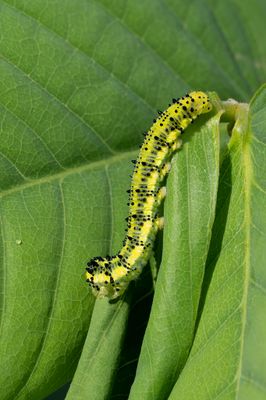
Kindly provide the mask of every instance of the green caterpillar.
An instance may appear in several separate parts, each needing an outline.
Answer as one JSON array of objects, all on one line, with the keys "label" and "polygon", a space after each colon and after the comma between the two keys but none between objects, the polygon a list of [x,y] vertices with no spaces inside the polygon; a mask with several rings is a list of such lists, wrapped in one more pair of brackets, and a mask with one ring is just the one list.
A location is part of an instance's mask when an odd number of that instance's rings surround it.
[{"label": "green caterpillar", "polygon": [[121,295],[127,287],[130,281],[138,276],[149,259],[157,231],[163,227],[163,219],[157,215],[159,205],[166,194],[166,187],[161,187],[161,183],[170,169],[170,159],[174,151],[181,146],[180,136],[187,127],[191,123],[201,114],[209,112],[212,106],[206,93],[198,91],[194,91],[176,100],[163,112],[159,112],[159,116],[146,135],[138,157],[136,161],[129,193],[129,215],[127,219],[127,231],[122,248],[116,256],[95,257],[88,262],[86,270],[86,280],[92,288],[93,292],[98,298],[107,297],[113,299]]}]

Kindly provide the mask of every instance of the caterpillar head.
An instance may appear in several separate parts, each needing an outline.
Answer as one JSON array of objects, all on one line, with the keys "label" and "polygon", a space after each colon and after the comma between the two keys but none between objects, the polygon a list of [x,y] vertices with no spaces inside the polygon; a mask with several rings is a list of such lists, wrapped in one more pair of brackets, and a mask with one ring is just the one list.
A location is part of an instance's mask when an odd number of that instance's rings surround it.
[{"label": "caterpillar head", "polygon": [[91,287],[94,295],[99,298],[107,297],[111,299],[115,299],[123,293],[125,289],[113,276],[113,270],[116,269],[117,271],[117,264],[119,260],[117,256],[109,257],[111,256],[106,256],[105,258],[101,257],[95,257],[87,263],[86,274],[86,280]]}]

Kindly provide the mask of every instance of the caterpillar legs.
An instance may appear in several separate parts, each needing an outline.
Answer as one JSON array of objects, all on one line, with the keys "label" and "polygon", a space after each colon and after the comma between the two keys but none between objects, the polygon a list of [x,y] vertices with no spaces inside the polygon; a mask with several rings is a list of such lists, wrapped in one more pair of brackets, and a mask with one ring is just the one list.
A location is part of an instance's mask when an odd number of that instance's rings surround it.
[{"label": "caterpillar legs", "polygon": [[155,223],[157,230],[162,230],[164,227],[164,217],[158,217],[155,221]]},{"label": "caterpillar legs", "polygon": [[166,175],[170,172],[171,168],[171,164],[172,163],[169,162],[165,163],[160,172],[160,180],[162,181]]},{"label": "caterpillar legs", "polygon": [[166,186],[164,186],[160,188],[158,192],[157,199],[158,197],[158,202],[161,203],[161,201],[166,197],[167,189],[166,191]]},{"label": "caterpillar legs", "polygon": [[173,144],[171,148],[173,152],[182,147],[182,141],[180,138],[176,140]]}]

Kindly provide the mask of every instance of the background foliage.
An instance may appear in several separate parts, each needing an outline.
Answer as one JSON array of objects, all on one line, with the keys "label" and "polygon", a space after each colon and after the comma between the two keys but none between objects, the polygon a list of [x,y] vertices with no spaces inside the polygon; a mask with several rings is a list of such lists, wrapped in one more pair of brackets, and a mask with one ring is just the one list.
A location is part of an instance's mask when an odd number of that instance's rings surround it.
[{"label": "background foliage", "polygon": [[[167,186],[168,194],[165,206],[166,228],[156,243],[156,256],[152,264],[153,275],[147,267],[140,279],[132,284],[123,302],[111,304],[104,300],[96,303],[84,282],[84,265],[90,257],[117,251],[121,245],[125,223],[127,195],[132,167],[129,160],[136,157],[142,134],[150,126],[157,109],[164,109],[171,99],[193,89],[216,91],[223,100],[230,97],[247,102],[265,80],[266,50],[264,42],[266,5],[263,0],[190,1],[172,0],[119,1],[105,0],[0,0],[0,213],[1,223],[0,258],[1,262],[0,399],[42,399],[74,377],[67,399],[128,398],[131,387],[130,399],[222,399],[266,399],[265,362],[265,296],[266,278],[264,264],[265,211],[265,88],[254,97],[248,122],[246,110],[239,116],[228,150],[219,154],[219,113],[204,117],[186,136],[183,151],[175,155]],[[153,304],[154,276],[161,262]],[[141,355],[140,349],[146,326]]]}]

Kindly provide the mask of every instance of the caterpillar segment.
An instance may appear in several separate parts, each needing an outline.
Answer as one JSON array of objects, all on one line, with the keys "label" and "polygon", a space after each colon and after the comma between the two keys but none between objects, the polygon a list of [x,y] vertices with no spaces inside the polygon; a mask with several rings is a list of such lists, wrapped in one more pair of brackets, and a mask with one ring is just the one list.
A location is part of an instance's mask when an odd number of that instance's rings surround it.
[{"label": "caterpillar segment", "polygon": [[182,142],[180,138],[184,131],[198,116],[211,110],[212,106],[207,95],[199,91],[190,93],[178,99],[173,99],[173,103],[163,112],[159,112],[159,117],[155,120],[149,131],[145,134],[145,138],[140,150],[137,160],[132,160],[135,166],[129,191],[129,214],[127,218],[127,224],[126,235],[121,250],[115,256],[95,257],[88,262],[86,270],[86,279],[91,287],[93,292],[98,298],[107,297],[114,299],[123,294],[130,281],[137,278],[149,260],[157,231],[163,228],[163,218],[158,216],[158,208],[166,195],[166,186],[161,186],[165,176],[169,173],[171,166],[170,161],[173,153],[181,146]]}]

